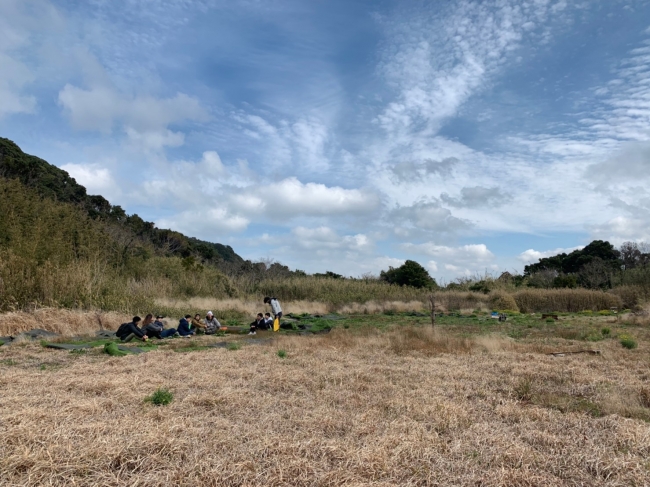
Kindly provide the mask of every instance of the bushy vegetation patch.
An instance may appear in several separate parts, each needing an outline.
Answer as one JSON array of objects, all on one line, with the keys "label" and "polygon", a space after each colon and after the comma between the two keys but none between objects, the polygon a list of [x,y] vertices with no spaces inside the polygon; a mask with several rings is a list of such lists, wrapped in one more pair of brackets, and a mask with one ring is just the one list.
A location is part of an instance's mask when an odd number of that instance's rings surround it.
[{"label": "bushy vegetation patch", "polygon": [[169,389],[165,388],[159,388],[153,393],[145,398],[145,402],[148,402],[154,405],[159,406],[167,405],[171,403],[173,399],[173,393]]}]

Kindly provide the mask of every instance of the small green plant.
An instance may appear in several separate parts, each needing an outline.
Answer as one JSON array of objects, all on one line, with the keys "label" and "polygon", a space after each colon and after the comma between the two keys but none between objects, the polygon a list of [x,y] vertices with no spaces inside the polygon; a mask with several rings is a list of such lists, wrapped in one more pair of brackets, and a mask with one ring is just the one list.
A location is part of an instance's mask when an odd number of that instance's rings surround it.
[{"label": "small green plant", "polygon": [[229,319],[224,323],[229,327],[236,327],[240,326],[240,321],[236,319]]},{"label": "small green plant", "polygon": [[237,342],[230,342],[226,345],[226,349],[232,351],[240,350],[241,348],[241,343]]},{"label": "small green plant", "polygon": [[166,388],[158,388],[154,393],[149,396],[145,397],[145,402],[149,402],[156,406],[167,405],[171,403],[173,399],[173,393]]},{"label": "small green plant", "polygon": [[525,401],[530,401],[532,397],[532,382],[530,378],[526,376],[521,378],[515,386],[514,390],[515,396],[518,400]]},{"label": "small green plant", "polygon": [[48,344],[48,342],[46,340],[40,340],[40,343],[41,347],[46,348]]},{"label": "small green plant", "polygon": [[285,350],[281,349],[277,351],[277,355],[278,357],[283,359],[287,357],[287,352]]},{"label": "small green plant", "polygon": [[555,320],[552,318],[546,318],[545,322],[548,323],[555,323]]},{"label": "small green plant", "polygon": [[611,336],[611,329],[607,327],[605,327],[601,329],[601,333],[604,337],[608,337]]},{"label": "small green plant", "polygon": [[46,370],[47,368],[45,364],[41,364],[40,366],[40,370]]},{"label": "small green plant", "polygon": [[350,325],[349,324],[345,324],[343,325],[344,329],[349,329]]},{"label": "small green plant", "polygon": [[113,356],[121,356],[128,355],[126,354],[128,353],[118,349],[117,344],[113,342],[109,342],[111,343],[105,343],[103,351],[107,354]]},{"label": "small green plant", "polygon": [[637,343],[635,339],[627,335],[621,335],[620,338],[620,342],[623,347],[627,349],[633,349],[637,348]]},{"label": "small green plant", "polygon": [[604,335],[600,334],[599,334],[596,332],[591,332],[584,338],[588,341],[595,342],[603,340],[605,338]]},{"label": "small green plant", "polygon": [[599,312],[598,310],[598,315],[603,316],[608,316],[612,314],[610,310],[600,310]]},{"label": "small green plant", "polygon": [[15,360],[11,359],[6,359],[1,361],[0,360],[0,364],[9,366],[13,366],[17,364],[17,363]]}]

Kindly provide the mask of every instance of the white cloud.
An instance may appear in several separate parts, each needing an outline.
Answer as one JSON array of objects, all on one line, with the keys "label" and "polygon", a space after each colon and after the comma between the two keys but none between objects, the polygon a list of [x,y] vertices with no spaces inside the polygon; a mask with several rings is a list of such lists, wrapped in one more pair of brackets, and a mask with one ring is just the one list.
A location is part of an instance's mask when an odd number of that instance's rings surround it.
[{"label": "white cloud", "polygon": [[22,94],[23,90],[27,84],[33,81],[34,77],[28,68],[22,63],[17,61],[0,51],[0,87],[0,118],[13,114],[20,113],[33,113],[36,106],[36,100],[34,96]]},{"label": "white cloud", "polygon": [[437,175],[443,178],[451,177],[453,168],[459,163],[458,158],[451,157],[438,161],[431,159],[426,159],[421,162],[403,161],[392,167],[392,171],[398,182],[411,183],[415,181],[421,181],[432,175]]},{"label": "white cloud", "polygon": [[99,85],[87,90],[67,84],[59,93],[59,103],[68,117],[73,128],[80,130],[93,131],[110,134],[118,123],[122,124],[130,142],[146,150],[157,151],[167,146],[176,147],[184,143],[184,134],[177,132],[173,132],[167,128],[171,124],[187,121],[207,121],[208,115],[197,99],[179,92],[173,98],[158,98],[148,95],[132,95],[119,92],[111,85]]},{"label": "white cloud", "polygon": [[429,201],[425,200],[420,200],[409,206],[398,207],[390,213],[389,220],[396,234],[402,237],[408,237],[415,233],[428,232],[435,232],[438,236],[447,235],[445,236],[454,235],[472,228],[472,224],[465,220],[453,216],[450,210],[441,206],[439,201],[433,200]]},{"label": "white cloud", "polygon": [[328,170],[331,164],[330,147],[333,143],[332,136],[326,123],[322,120],[315,116],[299,117],[293,122],[283,119],[273,123],[259,115],[244,113],[237,113],[233,116],[237,122],[241,123],[245,134],[260,143],[265,144],[265,148],[260,157],[274,169],[293,169],[294,171],[317,172],[321,173]]},{"label": "white cloud", "polygon": [[384,60],[379,70],[397,91],[396,97],[377,118],[377,122],[390,134],[400,136],[415,132],[436,133],[443,120],[456,114],[460,106],[485,85],[489,78],[513,50],[519,46],[525,36],[529,37],[540,34],[531,23],[543,21],[556,12],[559,2],[523,2],[502,0],[497,2],[479,2],[461,1],[450,4],[447,8],[437,5],[429,11],[418,10],[412,17],[395,22],[393,18],[386,22],[392,43],[388,42],[384,51]]},{"label": "white cloud", "polygon": [[490,187],[474,186],[472,187],[463,187],[460,192],[460,197],[452,197],[445,193],[441,193],[441,200],[451,206],[459,208],[481,208],[501,206],[509,202],[513,197],[509,194],[503,193],[499,187]]},{"label": "white cloud", "polygon": [[596,238],[606,240],[615,245],[619,245],[626,241],[646,242],[650,242],[650,218],[646,212],[645,218],[633,218],[622,216],[615,217],[602,224],[591,227],[593,236]]},{"label": "white cloud", "polygon": [[485,244],[471,244],[455,247],[439,245],[432,243],[416,244],[408,243],[402,245],[402,248],[410,250],[441,259],[448,259],[457,262],[469,262],[476,263],[487,262],[493,259],[494,255],[489,250]]},{"label": "white cloud", "polygon": [[361,189],[346,189],[339,187],[329,187],[323,184],[315,183],[302,183],[296,178],[288,178],[275,183],[265,185],[262,190],[256,185],[249,186],[239,193],[227,196],[232,206],[240,211],[250,214],[256,213],[260,217],[269,218],[275,220],[284,220],[300,216],[322,217],[329,216],[348,216],[369,214],[379,209],[381,201],[378,195],[367,190]]},{"label": "white cloud", "polygon": [[431,260],[427,262],[426,267],[430,273],[434,273],[438,271],[438,266],[436,261],[432,260]]},{"label": "white cloud", "polygon": [[87,189],[88,194],[96,194],[101,195],[107,198],[116,194],[117,186],[110,170],[96,163],[90,164],[79,164],[69,163],[61,166],[61,168],[69,173],[76,181]]},{"label": "white cloud", "polygon": [[585,246],[576,246],[578,247],[564,248],[557,248],[553,250],[539,251],[533,249],[529,249],[523,252],[516,258],[523,263],[526,264],[534,263],[543,258],[554,256],[563,253],[570,253],[576,250],[581,250]]},{"label": "white cloud", "polygon": [[362,234],[340,236],[331,228],[324,226],[313,228],[298,226],[291,231],[293,237],[295,237],[297,245],[303,249],[318,253],[328,252],[334,250],[338,251],[342,250],[346,252],[364,252],[372,249],[372,243],[366,235]]},{"label": "white cloud", "polygon": [[[48,1],[40,0],[3,0],[0,5],[0,119],[18,113],[30,114],[35,112],[37,105],[36,97],[27,93],[30,86],[36,79],[35,71],[29,62],[31,56],[27,55],[31,49],[35,49],[42,38],[60,25],[61,21],[57,11]],[[38,30],[38,36],[32,35]]]},{"label": "white cloud", "polygon": [[205,209],[185,211],[169,217],[159,219],[155,222],[157,227],[162,228],[170,228],[181,232],[187,235],[196,237],[215,242],[221,241],[228,234],[240,232],[246,229],[251,221],[240,215],[233,215],[225,208],[207,208]]}]

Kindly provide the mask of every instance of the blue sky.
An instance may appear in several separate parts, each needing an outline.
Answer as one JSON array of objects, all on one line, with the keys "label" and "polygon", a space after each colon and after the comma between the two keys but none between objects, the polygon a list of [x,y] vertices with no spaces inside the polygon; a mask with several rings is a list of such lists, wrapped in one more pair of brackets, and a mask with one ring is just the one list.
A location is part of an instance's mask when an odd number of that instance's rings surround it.
[{"label": "blue sky", "polygon": [[90,190],[159,225],[207,240],[230,244],[245,259],[269,258],[309,272],[333,271],[355,276],[395,266],[410,258],[419,261],[441,282],[476,273],[521,270],[527,262],[601,238],[616,244],[629,240],[650,242],[650,3],[643,1],[498,0],[427,2],[422,1],[138,0],[0,0],[0,135],[67,171]]}]

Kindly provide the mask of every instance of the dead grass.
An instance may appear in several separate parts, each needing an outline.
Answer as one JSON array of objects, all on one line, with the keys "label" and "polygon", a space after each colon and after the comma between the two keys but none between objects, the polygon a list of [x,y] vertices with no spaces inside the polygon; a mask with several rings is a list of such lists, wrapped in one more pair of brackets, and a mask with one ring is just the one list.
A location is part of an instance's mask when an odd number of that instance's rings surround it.
[{"label": "dead grass", "polygon": [[91,312],[75,310],[48,308],[42,308],[31,312],[12,312],[0,314],[0,336],[12,335],[38,328],[68,336],[83,335],[94,332],[100,329],[100,325],[105,329],[115,331],[120,324],[130,320],[132,316],[116,312]]},{"label": "dead grass", "polygon": [[[645,485],[649,484],[650,426],[640,418],[647,410],[647,344],[635,350],[622,350],[615,341],[601,342],[602,356],[579,355],[553,357],[534,352],[534,347],[492,335],[478,339],[453,337],[427,329],[404,327],[383,332],[373,328],[337,329],[325,336],[277,338],[267,346],[245,346],[240,350],[211,349],[182,354],[163,349],[136,356],[110,357],[94,351],[78,356],[33,345],[0,347],[0,485],[23,485],[278,486],[399,485]],[[156,408],[143,400],[161,386],[175,395],[172,404]],[[53,370],[40,368],[45,363],[58,364]],[[202,337],[196,344],[205,344],[214,338]],[[287,350],[283,360],[275,352]]]}]

